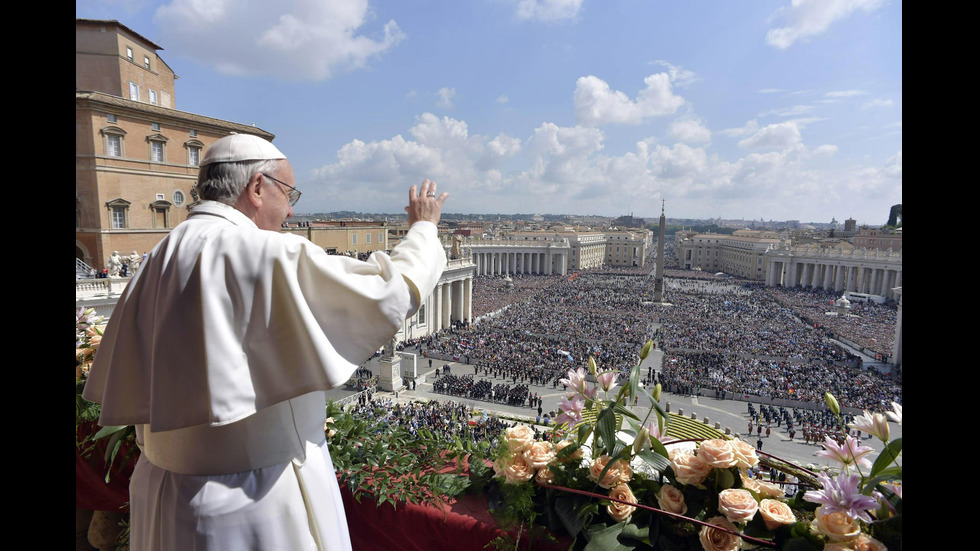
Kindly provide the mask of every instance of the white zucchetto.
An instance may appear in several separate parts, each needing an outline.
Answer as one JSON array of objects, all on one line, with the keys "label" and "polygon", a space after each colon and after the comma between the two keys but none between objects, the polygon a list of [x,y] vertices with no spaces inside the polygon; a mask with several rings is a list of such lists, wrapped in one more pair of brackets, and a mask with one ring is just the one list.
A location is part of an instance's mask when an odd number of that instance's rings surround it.
[{"label": "white zucchetto", "polygon": [[234,134],[224,137],[215,142],[206,152],[200,166],[205,166],[213,163],[264,160],[286,159],[285,155],[275,146],[270,142],[257,136],[246,134]]}]

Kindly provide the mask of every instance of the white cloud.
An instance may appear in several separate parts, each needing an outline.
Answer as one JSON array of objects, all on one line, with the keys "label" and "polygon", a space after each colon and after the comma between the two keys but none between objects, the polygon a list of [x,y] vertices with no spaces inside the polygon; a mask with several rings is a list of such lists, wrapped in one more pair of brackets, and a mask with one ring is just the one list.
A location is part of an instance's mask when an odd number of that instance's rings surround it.
[{"label": "white cloud", "polygon": [[837,152],[839,148],[835,145],[826,144],[817,147],[812,152],[815,157],[830,157],[834,156]]},{"label": "white cloud", "polygon": [[711,138],[711,131],[705,126],[701,120],[693,119],[685,119],[672,122],[668,131],[671,138],[677,141],[696,144],[704,144],[710,142]]},{"label": "white cloud", "polygon": [[647,87],[640,91],[635,102],[622,92],[611,90],[606,82],[594,76],[580,77],[577,82],[574,97],[577,120],[582,124],[594,126],[612,123],[627,124],[640,124],[653,117],[672,114],[685,102],[683,98],[673,94],[669,76],[665,73],[658,73],[643,79]]},{"label": "white cloud", "polygon": [[659,210],[659,200],[665,198],[669,212],[690,216],[773,217],[773,213],[803,220],[819,220],[852,215],[839,209],[846,204],[893,204],[901,202],[901,151],[885,163],[834,169],[831,163],[839,147],[827,144],[811,150],[799,142],[798,126],[791,122],[754,129],[754,120],[738,131],[752,136],[744,141],[746,147],[773,147],[777,150],[749,153],[731,162],[687,142],[661,146],[651,137],[637,143],[634,150],[610,155],[605,151],[603,131],[592,126],[563,127],[553,123],[542,123],[524,140],[502,134],[492,138],[470,133],[466,121],[423,113],[405,135],[373,142],[351,141],[336,152],[336,161],[313,171],[311,184],[304,188],[304,203],[321,211],[348,209],[369,212],[400,212],[409,186],[430,177],[451,194],[446,212],[531,213],[546,203],[548,212],[607,215]]},{"label": "white cloud", "polygon": [[769,125],[760,129],[752,135],[738,142],[738,146],[748,149],[776,149],[783,150],[797,145],[801,140],[801,134],[798,126],[795,122],[789,121]]},{"label": "white cloud", "polygon": [[504,104],[508,103],[509,99],[507,95],[502,95],[497,97],[495,101],[500,104]]},{"label": "white cloud", "polygon": [[227,74],[240,75],[268,75],[297,80],[326,80],[338,72],[363,67],[369,59],[388,51],[406,37],[393,19],[384,24],[380,30],[368,27],[370,11],[366,0],[342,0],[327,2],[312,0],[296,0],[272,3],[254,1],[234,2],[230,0],[205,1],[199,0],[175,0],[157,9],[155,19],[162,35],[161,41],[171,48]]},{"label": "white cloud", "polygon": [[805,40],[824,33],[835,22],[844,18],[856,11],[872,12],[885,4],[885,0],[792,0],[791,5],[779,8],[769,20],[780,19],[785,22],[785,26],[771,29],[767,32],[766,42],[770,45],[779,49],[786,49],[799,40]]},{"label": "white cloud", "polygon": [[756,133],[758,130],[758,122],[754,119],[747,122],[743,127],[719,130],[718,133],[724,136],[736,138]]},{"label": "white cloud", "polygon": [[894,106],[894,101],[890,99],[886,98],[879,98],[863,103],[861,107],[865,109],[881,107],[890,107]]},{"label": "white cloud", "polygon": [[437,104],[440,108],[447,109],[451,109],[453,106],[453,99],[456,94],[455,88],[442,87],[436,94],[438,98]]},{"label": "white cloud", "polygon": [[857,96],[867,95],[869,93],[864,90],[844,90],[840,91],[833,91],[825,93],[825,97],[830,98],[852,97]]},{"label": "white cloud", "polygon": [[519,0],[516,8],[515,15],[519,20],[535,20],[549,22],[564,20],[573,18],[579,13],[582,4],[582,0]]},{"label": "white cloud", "polygon": [[897,154],[886,161],[884,169],[885,173],[889,176],[900,179],[902,178],[902,152],[900,149]]},{"label": "white cloud", "polygon": [[658,60],[653,62],[653,64],[666,67],[672,85],[679,87],[684,87],[692,84],[700,80],[694,72],[672,64],[663,60]]},{"label": "white cloud", "polygon": [[780,117],[797,116],[811,112],[814,110],[814,106],[808,105],[795,105],[797,106],[792,106],[773,109],[764,113],[760,114],[760,116],[776,116]]}]

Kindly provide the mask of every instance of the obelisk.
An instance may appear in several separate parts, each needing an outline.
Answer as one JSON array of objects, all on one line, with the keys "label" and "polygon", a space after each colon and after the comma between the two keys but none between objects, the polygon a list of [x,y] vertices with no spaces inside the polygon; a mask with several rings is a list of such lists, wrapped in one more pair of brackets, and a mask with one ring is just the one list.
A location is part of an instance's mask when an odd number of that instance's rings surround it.
[{"label": "obelisk", "polygon": [[664,276],[665,258],[664,246],[665,240],[665,222],[664,205],[662,199],[662,211],[659,223],[659,232],[657,250],[657,255],[655,263],[654,303],[663,303]]}]

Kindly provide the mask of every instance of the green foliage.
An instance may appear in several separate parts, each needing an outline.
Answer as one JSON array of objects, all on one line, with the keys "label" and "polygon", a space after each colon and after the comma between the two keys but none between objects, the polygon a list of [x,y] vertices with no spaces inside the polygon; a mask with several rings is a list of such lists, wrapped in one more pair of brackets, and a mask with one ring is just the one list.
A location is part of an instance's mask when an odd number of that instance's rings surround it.
[{"label": "green foliage", "polygon": [[[383,410],[378,410],[375,417],[356,419],[331,402],[327,406],[327,433],[333,462],[340,475],[340,482],[348,487],[358,503],[365,494],[375,500],[379,506],[387,502],[397,508],[399,503],[424,503],[436,505],[470,490],[485,477],[486,467],[478,458],[488,456],[490,443],[485,441],[478,443],[441,437],[423,428],[413,435],[401,425],[383,422]],[[464,472],[464,458],[473,456],[470,475]]]}]

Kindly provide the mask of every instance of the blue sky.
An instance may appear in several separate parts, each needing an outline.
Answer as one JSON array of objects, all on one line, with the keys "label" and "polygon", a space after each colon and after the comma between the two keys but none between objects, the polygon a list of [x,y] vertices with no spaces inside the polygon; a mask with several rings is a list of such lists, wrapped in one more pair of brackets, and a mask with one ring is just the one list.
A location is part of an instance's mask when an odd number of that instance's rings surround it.
[{"label": "blue sky", "polygon": [[853,218],[864,224],[884,224],[891,205],[902,202],[902,3],[895,0],[327,0],[173,0],[169,2],[76,0],[76,17],[117,20],[165,48],[159,54],[178,76],[175,101],[177,109],[258,126],[277,135],[275,142],[291,161],[303,196],[296,213],[339,211],[402,212],[409,186],[429,177],[450,193],[446,212],[659,216],[662,199],[669,217],[825,221]]}]

